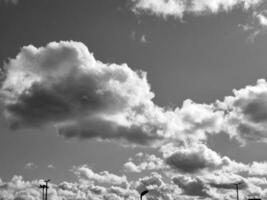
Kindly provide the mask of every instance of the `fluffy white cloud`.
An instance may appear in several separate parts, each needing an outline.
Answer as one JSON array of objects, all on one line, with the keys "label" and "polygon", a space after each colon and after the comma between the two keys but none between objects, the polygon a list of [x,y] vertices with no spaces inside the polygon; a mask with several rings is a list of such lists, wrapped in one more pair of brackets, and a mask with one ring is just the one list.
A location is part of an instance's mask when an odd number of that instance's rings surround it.
[{"label": "fluffy white cloud", "polygon": [[266,176],[267,174],[267,162],[253,162],[250,166],[249,170],[249,174],[251,175],[258,176]]},{"label": "fluffy white cloud", "polygon": [[144,153],[146,154],[139,152],[141,153],[136,154],[134,158],[130,158],[124,165],[124,170],[127,172],[133,172],[138,173],[143,171],[156,170],[161,170],[166,169],[166,167],[163,160],[160,158],[152,154],[153,155],[148,154]]},{"label": "fluffy white cloud", "polygon": [[115,185],[119,185],[123,187],[127,187],[127,183],[128,183],[126,176],[118,176],[114,174],[112,174],[107,171],[105,171],[98,173],[93,172],[88,166],[84,165],[83,166],[75,167],[71,170],[78,176],[80,180],[90,181],[94,181],[98,184],[104,184]]},{"label": "fluffy white cloud", "polygon": [[[138,195],[137,191],[133,189],[120,187],[121,186],[112,186],[108,185],[106,186],[102,186],[98,185],[97,181],[93,182],[85,181],[78,176],[78,181],[74,182],[64,182],[57,184],[49,183],[48,198],[54,200],[82,200],[95,199],[100,200],[115,199],[128,200],[137,199]],[[0,200],[42,200],[42,192],[38,185],[44,180],[24,181],[21,176],[15,176],[8,182],[4,182],[0,183]],[[91,172],[97,176],[95,172]],[[108,174],[112,176],[120,176]],[[95,178],[99,180],[99,177]]]},{"label": "fluffy white cloud", "polygon": [[5,108],[5,114],[9,120],[12,128],[27,127],[39,127],[51,123],[56,124],[60,134],[68,138],[73,137],[89,138],[96,137],[104,139],[121,139],[143,144],[164,137],[164,121],[163,110],[153,104],[151,100],[154,95],[151,91],[144,72],[134,72],[125,64],[120,65],[112,64],[105,64],[96,60],[88,50],[86,46],[81,43],[75,42],[51,42],[46,47],[36,48],[32,46],[23,47],[21,51],[16,58],[11,60],[4,68],[7,69],[1,91],[1,95]]},{"label": "fluffy white cloud", "polygon": [[140,14],[144,13],[161,17],[165,18],[170,17],[178,18],[183,20],[184,15],[188,14],[197,16],[202,15],[209,15],[216,14],[222,12],[227,12],[231,11],[235,9],[241,9],[248,13],[248,18],[246,24],[238,24],[242,29],[249,34],[248,40],[253,42],[258,35],[266,34],[267,30],[267,17],[266,2],[263,0],[130,0],[132,3],[132,9],[135,13]]},{"label": "fluffy white cloud", "polygon": [[134,187],[136,188],[139,193],[145,190],[146,190],[150,191],[146,194],[147,199],[154,200],[158,199],[163,200],[165,199],[170,200],[177,199],[177,198],[180,194],[180,190],[174,185],[163,182],[163,178],[161,174],[153,172],[155,173],[151,173],[151,175],[141,178],[139,180],[134,183]]},{"label": "fluffy white cloud", "polygon": [[[242,181],[243,183],[240,187],[240,196],[244,198],[249,195],[258,195],[262,197],[266,195],[266,191],[258,185],[266,186],[266,179],[255,177],[249,177],[245,178],[235,174],[220,172],[198,176],[182,175],[177,174],[172,178],[172,182],[162,175],[158,173],[152,173],[149,175],[135,180],[129,181],[123,176],[116,175],[109,172],[101,173],[96,173],[86,166],[83,166],[79,168],[75,167],[72,171],[77,177],[77,181],[69,182],[62,182],[58,184],[49,183],[48,198],[54,200],[86,200],[90,199],[103,200],[111,199],[124,200],[131,200],[138,199],[141,191],[148,190],[150,191],[146,195],[146,199],[154,200],[159,199],[163,200],[164,199],[170,200],[179,199],[210,199],[210,198],[227,200],[235,197],[234,183]],[[6,182],[0,181],[0,199],[7,200],[41,200],[41,189],[38,187],[42,180],[25,181],[21,176],[14,176],[10,181]],[[127,182],[127,187],[124,187],[124,184],[120,184],[121,180]],[[82,171],[83,175],[79,172],[77,172],[78,170]]]},{"label": "fluffy white cloud", "polygon": [[222,109],[227,113],[225,117],[225,131],[230,134],[231,137],[237,138],[240,142],[244,143],[252,141],[257,142],[266,142],[267,140],[266,130],[267,126],[267,85],[266,81],[262,79],[263,80],[258,80],[257,84],[253,86],[246,86],[245,88],[238,90],[234,90],[234,96],[230,96],[225,98],[224,102],[218,102],[218,106]]}]

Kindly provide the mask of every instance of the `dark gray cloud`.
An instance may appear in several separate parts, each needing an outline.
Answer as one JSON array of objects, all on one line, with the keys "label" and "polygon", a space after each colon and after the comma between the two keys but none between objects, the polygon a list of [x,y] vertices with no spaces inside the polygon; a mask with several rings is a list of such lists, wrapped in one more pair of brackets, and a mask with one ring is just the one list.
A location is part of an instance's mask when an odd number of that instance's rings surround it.
[{"label": "dark gray cloud", "polygon": [[[210,183],[209,182],[210,186],[220,189],[236,189],[236,185],[233,184],[235,183]],[[247,184],[243,182],[241,182],[240,186],[239,184],[239,189],[242,189],[247,188]]]},{"label": "dark gray cloud", "polygon": [[224,102],[219,102],[219,106],[226,111],[225,122],[225,129],[231,137],[235,137],[244,144],[247,142],[266,142],[267,136],[266,132],[267,122],[267,85],[265,80],[258,80],[256,85],[252,86],[247,86],[239,90],[234,90],[234,96],[230,96],[225,98]]},{"label": "dark gray cloud", "polygon": [[267,93],[263,93],[255,94],[251,93],[251,96],[248,98],[241,98],[235,101],[233,105],[243,113],[247,118],[253,122],[257,123],[264,122],[267,120]]},{"label": "dark gray cloud", "polygon": [[221,157],[215,152],[208,148],[204,145],[195,145],[197,146],[193,146],[184,148],[177,148],[177,150],[172,153],[167,157],[166,158],[166,163],[173,168],[181,172],[186,173],[195,173],[199,172],[203,170],[212,170],[219,169],[224,165],[228,164],[228,159],[225,157]]},{"label": "dark gray cloud", "polygon": [[172,178],[172,181],[182,189],[185,195],[202,197],[204,198],[211,197],[211,195],[209,193],[209,189],[207,185],[199,178],[196,178],[192,179],[188,177],[184,176],[177,176]]},{"label": "dark gray cloud", "polygon": [[220,189],[236,189],[236,185],[234,184],[241,183],[238,186],[238,188],[242,190],[243,189],[244,189],[248,188],[248,184],[243,180],[239,181],[231,181],[230,183],[228,179],[228,182],[221,182],[215,179],[216,180],[214,180],[210,182],[209,183],[210,186],[213,187]]}]

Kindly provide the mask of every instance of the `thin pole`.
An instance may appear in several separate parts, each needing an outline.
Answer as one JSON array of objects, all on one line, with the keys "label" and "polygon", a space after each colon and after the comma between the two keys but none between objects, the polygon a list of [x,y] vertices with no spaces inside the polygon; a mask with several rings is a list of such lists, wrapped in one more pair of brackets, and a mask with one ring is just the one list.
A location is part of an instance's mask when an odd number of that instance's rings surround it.
[{"label": "thin pole", "polygon": [[48,182],[51,180],[49,179],[44,181],[45,183],[45,200],[48,200],[48,190],[49,186],[48,188]]},{"label": "thin pole", "polygon": [[45,185],[43,185],[42,188],[42,192],[43,200],[45,200]]},{"label": "thin pole", "polygon": [[39,185],[39,188],[43,189],[42,190],[42,200],[46,200],[43,198],[45,198],[44,189],[45,189],[45,185]]}]

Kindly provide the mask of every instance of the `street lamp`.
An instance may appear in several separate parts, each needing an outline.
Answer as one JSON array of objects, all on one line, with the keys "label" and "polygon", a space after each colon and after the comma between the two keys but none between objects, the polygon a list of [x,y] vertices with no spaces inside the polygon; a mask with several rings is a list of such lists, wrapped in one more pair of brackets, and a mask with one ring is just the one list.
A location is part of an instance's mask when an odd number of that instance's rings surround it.
[{"label": "street lamp", "polygon": [[42,189],[42,200],[45,200],[45,195],[44,191],[46,186],[42,184],[40,184],[39,187],[40,188]]},{"label": "street lamp", "polygon": [[49,186],[48,188],[48,182],[52,181],[49,179],[48,179],[44,181],[45,183],[45,191],[46,189],[45,196],[45,200],[48,200],[48,194],[47,194]]},{"label": "street lamp", "polygon": [[148,190],[144,190],[144,191],[140,193],[140,200],[142,200],[142,197],[149,192]]},{"label": "street lamp", "polygon": [[239,200],[239,195],[238,191],[239,187],[238,186],[243,183],[241,182],[238,183],[232,184],[236,186],[237,198],[237,200]]}]

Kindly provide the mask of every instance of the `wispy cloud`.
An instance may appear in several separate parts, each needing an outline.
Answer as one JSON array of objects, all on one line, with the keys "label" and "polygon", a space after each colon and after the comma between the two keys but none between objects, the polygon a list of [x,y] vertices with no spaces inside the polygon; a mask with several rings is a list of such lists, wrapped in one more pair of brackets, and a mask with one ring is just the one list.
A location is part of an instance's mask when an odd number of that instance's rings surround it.
[{"label": "wispy cloud", "polygon": [[132,4],[132,9],[134,13],[139,14],[146,14],[164,18],[173,17],[183,21],[184,15],[202,16],[203,15],[215,15],[222,12],[230,12],[236,9],[241,9],[249,15],[247,23],[236,25],[242,27],[243,30],[249,33],[248,39],[253,42],[257,36],[260,35],[265,34],[267,30],[267,3],[263,0],[200,0],[192,0],[188,1],[180,0],[167,0],[169,1],[161,0],[131,0]]},{"label": "wispy cloud", "polygon": [[205,0],[192,0],[188,1],[180,0],[167,0],[169,1],[161,0],[132,0],[133,4],[133,11],[137,13],[144,12],[158,16],[166,17],[170,16],[179,18],[183,18],[184,14],[202,15],[209,14],[215,14],[219,12],[227,12],[232,10],[235,8],[240,7],[246,10],[260,5],[264,1],[262,0]]},{"label": "wispy cloud", "polygon": [[55,166],[51,164],[50,164],[46,167],[50,169],[56,168],[55,167]]},{"label": "wispy cloud", "polygon": [[0,0],[0,4],[1,2],[5,3],[9,3],[16,4],[20,1],[18,0]]},{"label": "wispy cloud", "polygon": [[35,163],[31,162],[30,162],[26,164],[25,165],[25,169],[29,169],[32,170],[38,168],[38,167]]}]

